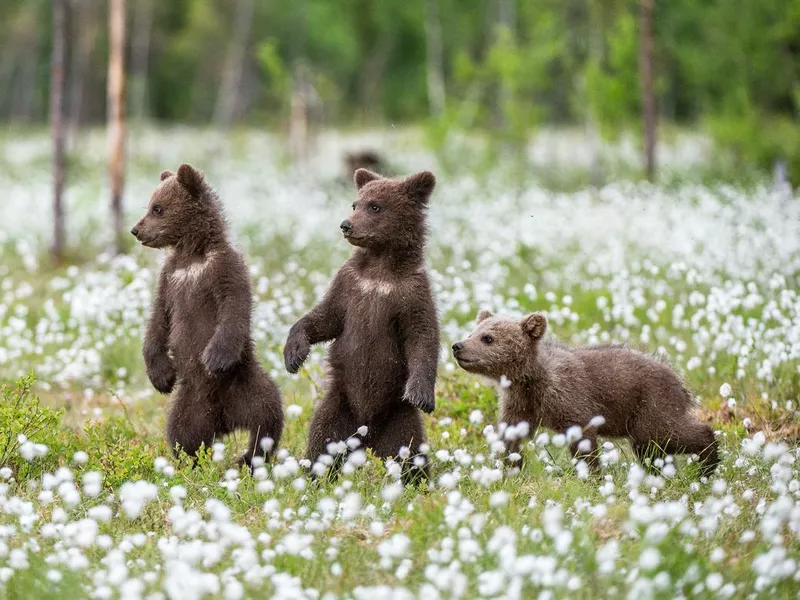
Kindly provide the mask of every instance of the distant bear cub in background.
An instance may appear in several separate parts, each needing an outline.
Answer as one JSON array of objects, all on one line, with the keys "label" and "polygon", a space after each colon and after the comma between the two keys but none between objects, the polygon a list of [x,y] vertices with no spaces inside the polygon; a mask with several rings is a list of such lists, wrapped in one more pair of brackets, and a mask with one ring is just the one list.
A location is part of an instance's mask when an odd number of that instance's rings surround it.
[{"label": "distant bear cub in background", "polygon": [[252,300],[249,273],[242,257],[230,244],[219,198],[194,168],[183,163],[175,174],[165,170],[161,175],[161,182],[152,195],[147,212],[131,231],[144,246],[170,249],[160,274],[144,342],[143,355],[149,379],[159,392],[169,394],[177,382],[178,390],[167,421],[167,440],[174,452],[179,447],[194,456],[202,444],[209,448],[215,439],[236,429],[250,430],[249,447],[239,462],[250,465],[253,458],[277,446],[282,432],[283,414],[279,390],[257,361],[250,333]]},{"label": "distant bear cub in background", "polygon": [[[645,354],[620,346],[599,346],[571,347],[543,338],[548,322],[542,314],[531,314],[519,322],[480,311],[476,329],[468,338],[453,345],[453,355],[462,369],[500,381],[504,376],[508,380],[500,389],[500,421],[513,426],[525,420],[533,430],[540,425],[562,432],[575,425],[583,428],[583,441],[573,443],[572,450],[576,457],[586,457],[589,464],[593,464],[597,436],[628,437],[639,460],[654,459],[660,454],[695,453],[702,459],[704,476],[712,473],[718,464],[717,445],[712,429],[692,415],[692,399],[679,378],[668,366]],[[512,442],[511,452],[517,451],[518,444]],[[590,426],[592,418],[603,417]]]}]

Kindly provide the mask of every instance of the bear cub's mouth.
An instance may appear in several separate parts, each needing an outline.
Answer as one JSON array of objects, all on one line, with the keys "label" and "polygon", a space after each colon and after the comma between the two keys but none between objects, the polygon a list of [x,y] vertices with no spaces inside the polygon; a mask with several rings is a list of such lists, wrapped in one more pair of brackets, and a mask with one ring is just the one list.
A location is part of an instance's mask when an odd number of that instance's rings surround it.
[{"label": "bear cub's mouth", "polygon": [[362,236],[356,235],[349,231],[347,232],[343,232],[343,237],[349,242],[356,245],[360,242],[362,242],[366,240],[368,236]]}]

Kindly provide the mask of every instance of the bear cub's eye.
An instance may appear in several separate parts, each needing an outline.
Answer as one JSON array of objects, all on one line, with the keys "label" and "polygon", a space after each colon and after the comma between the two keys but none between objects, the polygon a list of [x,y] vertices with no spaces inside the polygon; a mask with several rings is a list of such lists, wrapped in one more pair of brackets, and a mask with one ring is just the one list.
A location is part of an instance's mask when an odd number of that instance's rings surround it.
[{"label": "bear cub's eye", "polygon": [[370,210],[377,213],[381,211],[382,209],[379,205],[373,204],[370,205]]},{"label": "bear cub's eye", "polygon": [[490,335],[486,334],[481,337],[481,341],[487,345],[492,343],[494,338]]},{"label": "bear cub's eye", "polygon": [[163,211],[162,207],[159,205],[154,205],[152,209],[152,212],[157,215],[160,215]]}]

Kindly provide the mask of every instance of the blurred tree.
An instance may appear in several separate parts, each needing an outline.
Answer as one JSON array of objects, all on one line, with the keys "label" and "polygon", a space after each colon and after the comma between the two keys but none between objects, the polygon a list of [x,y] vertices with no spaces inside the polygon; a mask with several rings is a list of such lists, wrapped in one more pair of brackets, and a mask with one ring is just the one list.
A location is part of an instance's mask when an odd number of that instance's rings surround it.
[{"label": "blurred tree", "polygon": [[69,70],[69,109],[68,113],[69,133],[69,148],[74,146],[78,131],[83,122],[85,111],[84,101],[85,93],[89,80],[89,67],[97,37],[98,27],[98,16],[93,2],[85,0],[72,0],[70,7],[71,22],[69,27],[70,39],[75,41],[72,48]]},{"label": "blurred tree", "polygon": [[151,46],[151,38],[153,26],[154,5],[152,0],[137,0],[134,5],[134,19],[132,30],[130,70],[130,97],[131,115],[136,119],[140,120],[146,117],[149,113],[147,105],[148,75]]},{"label": "blurred tree", "polygon": [[644,131],[644,161],[647,178],[652,181],[655,176],[656,116],[656,102],[654,86],[653,41],[653,0],[639,0],[640,17],[639,22],[640,52],[640,73],[642,100],[642,123]]},{"label": "blurred tree", "polygon": [[239,91],[241,84],[248,43],[256,0],[237,0],[235,22],[232,38],[229,45],[214,117],[216,124],[225,128],[230,127],[235,115],[239,98]]},{"label": "blurred tree", "polygon": [[54,229],[52,252],[55,262],[63,261],[65,241],[65,218],[63,204],[63,194],[65,179],[64,99],[65,79],[67,13],[66,0],[53,0],[51,78],[50,115],[53,143],[53,165],[54,193],[53,197]]},{"label": "blurred tree", "polygon": [[[328,119],[335,124],[425,121],[441,142],[455,130],[492,131],[489,141],[523,140],[538,123],[583,124],[594,137],[611,139],[628,130],[644,135],[645,147],[653,145],[649,123],[660,121],[704,126],[742,162],[756,162],[766,169],[783,155],[793,178],[800,169],[795,160],[800,64],[800,0],[672,0],[664,2],[637,0],[404,0],[304,0],[296,2],[257,2],[253,0],[139,0],[129,5],[132,28],[124,51],[131,65],[130,107],[137,118],[228,126],[238,122],[258,123],[288,132],[293,85],[300,61]],[[51,29],[52,3],[45,0],[0,0],[0,120],[42,122],[47,118],[48,64],[54,33]],[[110,3],[70,0],[65,67],[70,84],[64,102],[72,129],[80,122],[101,123],[108,109],[105,95],[107,30],[99,26]]]},{"label": "blurred tree", "polygon": [[438,117],[442,115],[445,105],[444,61],[442,43],[442,33],[439,9],[439,0],[426,0],[425,24],[426,40],[426,56],[427,78],[428,98],[431,116]]},{"label": "blurred tree", "polygon": [[123,195],[125,171],[125,71],[124,57],[126,30],[126,0],[110,0],[109,9],[109,34],[108,93],[109,157],[109,168],[111,187],[111,207],[113,231],[113,247],[116,252],[121,252],[123,244],[122,240],[124,227],[123,220]]}]

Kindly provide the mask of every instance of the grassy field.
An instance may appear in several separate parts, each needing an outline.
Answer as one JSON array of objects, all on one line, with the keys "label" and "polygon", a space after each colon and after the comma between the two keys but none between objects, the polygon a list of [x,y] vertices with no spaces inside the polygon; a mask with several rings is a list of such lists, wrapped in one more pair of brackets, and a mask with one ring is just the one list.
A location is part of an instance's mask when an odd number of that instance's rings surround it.
[{"label": "grassy field", "polygon": [[[797,197],[758,186],[616,183],[557,194],[541,184],[549,160],[537,147],[530,174],[512,179],[503,164],[448,175],[409,135],[378,132],[355,138],[325,137],[318,159],[301,168],[284,163],[280,145],[267,134],[243,132],[227,137],[204,131],[135,132],[126,206],[131,225],[138,218],[161,171],[187,161],[204,170],[224,200],[233,232],[250,265],[255,293],[254,328],[258,354],[283,391],[287,423],[277,460],[251,475],[231,469],[246,437],[233,436],[209,451],[195,469],[170,457],[162,434],[168,400],[155,392],[145,377],[139,348],[161,254],[138,246],[119,258],[104,252],[108,240],[103,137],[93,134],[76,145],[68,192],[70,264],[54,270],[46,259],[50,194],[48,143],[45,135],[10,136],[0,140],[0,278],[0,380],[6,382],[0,413],[0,598],[416,598],[796,598],[800,589],[800,296],[800,205]],[[365,145],[386,148],[398,173],[429,167],[441,176],[430,207],[429,262],[440,311],[443,341],[435,413],[427,419],[433,477],[417,488],[400,486],[397,466],[354,451],[339,480],[311,482],[299,463],[314,402],[321,392],[324,348],[318,347],[297,377],[283,371],[282,346],[290,325],[316,301],[350,250],[337,229],[353,198],[353,185],[340,178],[340,149]],[[492,449],[497,408],[495,391],[457,368],[447,348],[469,331],[479,307],[516,317],[535,309],[547,313],[551,334],[574,343],[620,342],[665,356],[685,379],[720,440],[722,465],[710,480],[699,479],[697,466],[679,457],[658,476],[642,472],[626,442],[605,441],[599,474],[587,477],[573,465],[561,437],[544,431],[533,434],[521,473],[507,469]]]}]

